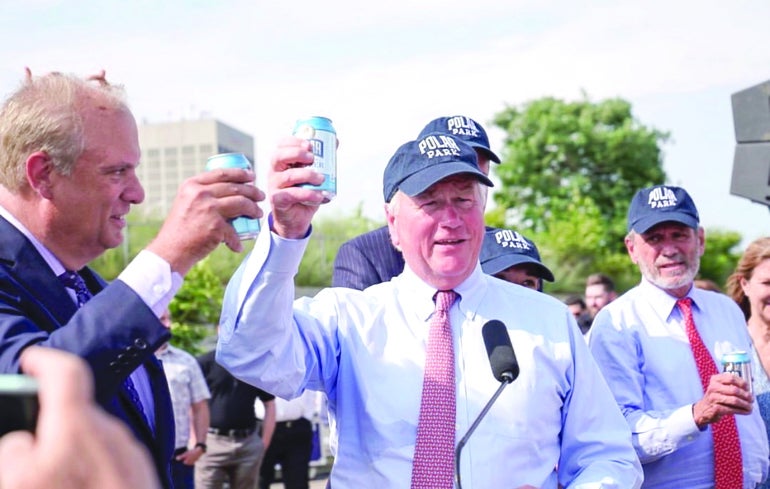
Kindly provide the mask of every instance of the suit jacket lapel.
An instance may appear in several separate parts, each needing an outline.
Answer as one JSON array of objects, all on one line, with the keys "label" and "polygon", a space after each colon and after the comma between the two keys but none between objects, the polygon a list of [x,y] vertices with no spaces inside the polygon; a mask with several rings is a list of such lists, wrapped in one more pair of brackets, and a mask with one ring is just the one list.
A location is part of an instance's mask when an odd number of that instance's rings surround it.
[{"label": "suit jacket lapel", "polygon": [[52,330],[57,328],[66,323],[77,310],[77,306],[72,299],[66,289],[59,281],[43,258],[27,238],[4,218],[0,217],[0,264],[6,271],[10,278],[18,282],[24,290],[35,291],[35,296],[30,298],[33,302],[41,304],[55,320],[57,324],[46,325]]}]

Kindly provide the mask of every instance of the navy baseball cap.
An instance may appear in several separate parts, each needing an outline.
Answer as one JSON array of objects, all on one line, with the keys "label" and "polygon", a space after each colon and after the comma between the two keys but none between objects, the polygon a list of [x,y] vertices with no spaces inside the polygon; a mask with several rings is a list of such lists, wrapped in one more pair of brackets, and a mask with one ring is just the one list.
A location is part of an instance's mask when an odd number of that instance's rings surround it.
[{"label": "navy baseball cap", "polygon": [[640,190],[636,193],[631,202],[628,213],[628,231],[632,230],[638,233],[645,233],[654,226],[663,222],[676,222],[695,229],[699,228],[699,215],[696,207],[690,196],[683,188],[673,186],[659,185]]},{"label": "navy baseball cap", "polygon": [[418,139],[430,133],[440,133],[453,135],[461,139],[475,149],[481,150],[492,161],[499,163],[501,162],[500,158],[491,150],[489,140],[486,132],[481,124],[468,117],[457,115],[459,116],[441,117],[433,120],[426,125],[420,133]]},{"label": "navy baseball cap", "polygon": [[554,282],[554,274],[541,261],[539,251],[534,243],[516,231],[496,228],[488,228],[485,234],[480,255],[482,271],[490,275],[494,275],[512,266],[522,264],[531,264],[536,271],[537,276],[550,282]]},{"label": "navy baseball cap", "polygon": [[390,202],[395,194],[399,190],[412,197],[421,193],[440,180],[455,174],[470,174],[485,185],[492,187],[493,183],[479,168],[475,150],[458,138],[447,134],[433,133],[402,145],[389,161],[384,171],[383,188],[385,202]]}]

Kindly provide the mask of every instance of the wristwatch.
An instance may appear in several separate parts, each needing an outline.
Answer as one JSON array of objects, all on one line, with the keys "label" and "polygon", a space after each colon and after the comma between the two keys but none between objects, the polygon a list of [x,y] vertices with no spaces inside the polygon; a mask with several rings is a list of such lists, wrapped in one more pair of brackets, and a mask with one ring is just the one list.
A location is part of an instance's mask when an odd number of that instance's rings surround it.
[{"label": "wristwatch", "polygon": [[206,443],[199,442],[195,444],[194,448],[201,448],[202,452],[204,452],[204,454],[207,450],[207,446]]}]

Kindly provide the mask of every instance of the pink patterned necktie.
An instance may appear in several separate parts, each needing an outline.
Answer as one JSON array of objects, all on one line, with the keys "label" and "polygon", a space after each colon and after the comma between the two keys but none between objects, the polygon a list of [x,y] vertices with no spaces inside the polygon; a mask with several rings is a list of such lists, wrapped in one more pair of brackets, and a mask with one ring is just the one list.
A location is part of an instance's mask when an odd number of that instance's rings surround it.
[{"label": "pink patterned necktie", "polygon": [[[741,447],[736,424],[735,417],[732,415],[724,417],[718,422],[711,425],[714,448],[715,489],[733,489],[742,487],[743,483],[742,460]],[[692,313],[692,300],[686,297],[678,300],[677,304],[684,317],[687,335],[690,343],[703,388],[705,392],[709,384],[711,376],[718,373],[716,365],[709,351],[703,342],[696,328]]]},{"label": "pink patterned necktie", "polygon": [[411,489],[451,489],[453,485],[453,472],[454,462],[456,407],[455,367],[452,330],[449,320],[449,310],[458,295],[453,290],[437,292],[435,296],[435,313],[431,319],[428,343],[415,451],[412,470]]}]

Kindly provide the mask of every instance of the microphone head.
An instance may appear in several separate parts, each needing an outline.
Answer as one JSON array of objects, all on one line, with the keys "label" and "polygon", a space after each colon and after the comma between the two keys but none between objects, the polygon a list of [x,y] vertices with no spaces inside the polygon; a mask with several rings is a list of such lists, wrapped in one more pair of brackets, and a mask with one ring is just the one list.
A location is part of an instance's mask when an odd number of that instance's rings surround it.
[{"label": "microphone head", "polygon": [[499,381],[511,382],[517,378],[519,374],[519,367],[507,329],[501,321],[497,320],[489,320],[482,328],[482,332],[492,371],[495,378]]}]

